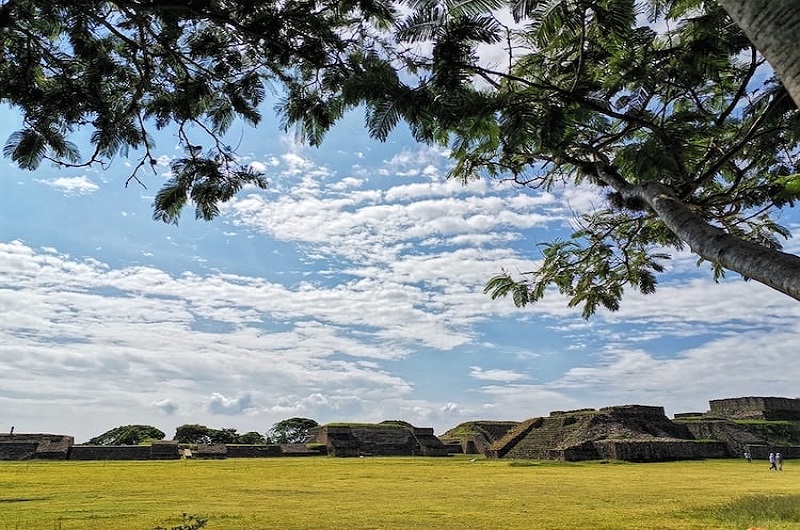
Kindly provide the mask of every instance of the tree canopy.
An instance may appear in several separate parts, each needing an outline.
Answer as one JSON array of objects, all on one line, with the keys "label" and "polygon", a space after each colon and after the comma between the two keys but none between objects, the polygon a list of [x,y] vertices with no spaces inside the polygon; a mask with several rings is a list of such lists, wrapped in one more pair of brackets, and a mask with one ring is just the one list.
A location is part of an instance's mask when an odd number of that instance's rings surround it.
[{"label": "tree canopy", "polygon": [[243,444],[247,444],[256,445],[265,444],[266,440],[265,436],[260,433],[254,431],[250,431],[238,435],[234,443]]},{"label": "tree canopy", "polygon": [[[547,190],[557,186],[595,186],[600,208],[580,219],[572,237],[542,244],[540,266],[532,271],[504,271],[489,281],[485,290],[494,297],[511,295],[517,305],[531,304],[556,289],[588,317],[599,307],[617,310],[626,289],[652,293],[671,253],[687,247],[711,267],[717,279],[729,269],[800,300],[800,258],[780,250],[789,231],[778,223],[778,213],[800,198],[799,114],[785,86],[774,77],[754,42],[727,14],[734,13],[742,26],[753,23],[740,1],[636,0],[407,0],[398,15],[386,1],[231,2],[224,0],[163,4],[143,0],[56,2],[13,0],[0,6],[0,27],[6,60],[0,64],[0,98],[22,112],[25,125],[8,139],[3,153],[24,168],[34,169],[45,159],[64,165],[96,164],[134,149],[138,161],[131,179],[156,162],[150,130],[173,125],[184,155],[172,162],[172,178],[156,196],[154,218],[174,223],[185,205],[194,204],[197,218],[210,219],[245,185],[266,186],[264,176],[240,165],[234,149],[219,140],[236,117],[257,125],[266,90],[276,85],[285,96],[279,109],[285,127],[297,125],[304,140],[319,145],[326,130],[349,109],[364,106],[369,133],[382,141],[399,122],[406,122],[417,140],[451,147],[454,179],[498,178],[524,188]],[[69,138],[88,127],[94,152],[83,158]],[[779,21],[785,2],[761,2],[763,19]],[[479,51],[489,48],[503,52],[488,61]]]},{"label": "tree canopy", "polygon": [[91,439],[87,442],[90,445],[137,445],[143,442],[154,440],[161,440],[165,438],[165,433],[155,427],[147,425],[126,425],[113,428],[98,436]]},{"label": "tree canopy", "polygon": [[[539,300],[555,287],[588,317],[600,306],[616,311],[626,288],[652,293],[672,251],[688,247],[712,268],[717,279],[730,269],[800,300],[800,258],[781,252],[781,240],[791,233],[776,222],[776,214],[800,198],[798,150],[800,115],[783,85],[773,77],[755,46],[719,5],[712,2],[656,1],[644,5],[630,0],[597,0],[511,3],[509,7],[517,24],[508,26],[486,8],[502,9],[503,1],[452,3],[420,2],[414,12],[398,24],[396,35],[402,46],[415,46],[430,53],[405,54],[403,75],[386,60],[352,78],[344,88],[345,100],[353,105],[365,102],[371,135],[382,140],[399,121],[407,122],[418,141],[449,144],[455,165],[450,176],[466,181],[483,177],[503,179],[521,187],[546,190],[565,185],[595,185],[601,208],[581,218],[572,237],[543,244],[541,264],[534,272],[501,272],[486,285],[493,298],[508,295],[520,306]],[[479,45],[505,46],[507,54],[502,63],[487,64],[477,51]]]},{"label": "tree canopy", "polygon": [[211,433],[214,430],[204,425],[196,424],[184,424],[176,428],[176,432],[173,440],[183,443],[196,444],[207,444],[211,443]]},{"label": "tree canopy", "polygon": [[310,433],[311,429],[319,425],[315,420],[307,418],[296,417],[286,419],[274,424],[267,434],[269,439],[270,443],[281,444],[300,443],[304,442]]},{"label": "tree canopy", "polygon": [[257,432],[238,433],[236,428],[226,428],[216,429],[200,424],[184,424],[176,428],[176,432],[173,439],[181,443],[196,444],[210,444],[214,443],[231,444],[262,444],[266,443],[265,437]]},{"label": "tree canopy", "polygon": [[[131,179],[139,180],[140,170],[157,164],[151,130],[174,126],[183,155],[172,162],[172,178],[155,197],[155,218],[174,222],[187,201],[195,204],[197,218],[209,219],[218,213],[217,204],[230,198],[245,185],[267,186],[263,176],[240,163],[234,149],[220,140],[236,118],[255,125],[263,119],[259,108],[267,91],[277,86],[286,94],[285,113],[291,121],[313,116],[314,125],[305,128],[311,140],[318,140],[321,130],[339,115],[334,107],[326,103],[345,77],[352,58],[370,47],[378,29],[393,18],[391,3],[384,0],[310,0],[286,2],[207,0],[165,3],[148,0],[79,0],[72,2],[12,0],[0,5],[0,36],[4,53],[0,66],[0,100],[21,112],[25,124],[6,141],[3,154],[25,169],[36,169],[45,159],[67,166],[85,166],[104,163],[117,155],[138,157]],[[88,131],[93,152],[81,154],[73,138]]]}]

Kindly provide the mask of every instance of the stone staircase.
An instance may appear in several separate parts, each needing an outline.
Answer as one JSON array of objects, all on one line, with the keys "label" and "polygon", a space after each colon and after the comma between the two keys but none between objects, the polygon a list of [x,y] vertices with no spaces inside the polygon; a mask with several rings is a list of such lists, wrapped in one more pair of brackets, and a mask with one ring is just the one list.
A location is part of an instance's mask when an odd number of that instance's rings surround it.
[{"label": "stone staircase", "polygon": [[[584,409],[572,411],[554,411],[549,417],[531,419],[521,423],[493,445],[486,454],[491,458],[533,459],[540,460],[589,460],[606,458],[608,454],[629,454],[636,458],[646,458],[661,459],[669,456],[669,451],[662,451],[658,448],[667,443],[684,442],[670,446],[673,452],[689,455],[699,451],[693,445],[684,443],[693,439],[685,425],[676,425],[665,416],[663,408],[634,405],[598,409]],[[714,455],[720,452],[719,448],[714,448]]]},{"label": "stone staircase", "polygon": [[533,422],[525,434],[519,437],[514,445],[508,445],[502,457],[518,459],[563,459],[563,450],[574,444],[564,444],[567,439],[572,438],[574,434],[585,429],[586,418],[565,416],[542,418],[540,422]]},{"label": "stone staircase", "polygon": [[446,432],[440,436],[441,441],[451,447],[457,445],[463,454],[485,454],[492,444],[506,436],[512,429],[518,426],[520,422],[510,421],[496,421],[476,420],[462,423]]}]

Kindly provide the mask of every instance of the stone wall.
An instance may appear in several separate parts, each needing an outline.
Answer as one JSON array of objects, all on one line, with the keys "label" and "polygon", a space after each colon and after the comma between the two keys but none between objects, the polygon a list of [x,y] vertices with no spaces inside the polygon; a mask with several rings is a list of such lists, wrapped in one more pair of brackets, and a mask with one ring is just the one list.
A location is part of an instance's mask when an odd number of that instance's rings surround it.
[{"label": "stone wall", "polygon": [[74,438],[71,436],[48,434],[0,434],[0,460],[52,459],[59,460],[67,459],[70,449],[74,443]]},{"label": "stone wall", "polygon": [[150,459],[151,453],[151,446],[106,446],[84,445],[74,445],[71,449],[69,455],[69,460],[146,460]]},{"label": "stone wall", "polygon": [[28,460],[33,458],[38,447],[38,442],[28,442],[0,441],[0,460],[8,460],[13,461]]},{"label": "stone wall", "polygon": [[315,442],[326,446],[328,455],[340,457],[371,456],[447,456],[447,451],[444,445],[434,434],[433,428],[418,428],[392,423],[374,424],[326,425],[316,428],[313,432]]},{"label": "stone wall", "polygon": [[[325,455],[325,447],[309,448],[304,444],[270,445],[236,445],[214,444],[201,444],[190,448],[191,458],[204,459],[251,458],[293,456],[314,456]],[[69,460],[132,460],[173,459],[180,458],[183,450],[189,446],[169,441],[156,447],[146,445],[140,446],[106,446],[74,445],[70,451]]]},{"label": "stone wall", "polygon": [[448,452],[441,440],[435,436],[433,428],[425,428],[411,427],[411,434],[417,445],[417,450],[416,454],[424,456],[447,456]]},{"label": "stone wall", "polygon": [[388,456],[419,456],[422,452],[409,430],[402,427],[373,426],[359,426],[351,429],[352,435],[356,441],[361,455]]},{"label": "stone wall", "polygon": [[[768,461],[768,456],[770,452],[780,452],[785,460],[790,459],[800,459],[800,445],[789,446],[773,445],[753,445],[747,448],[750,452],[753,460],[759,460]],[[742,457],[742,454],[737,456]]]},{"label": "stone wall", "polygon": [[604,440],[592,442],[602,459],[609,460],[617,460],[635,462],[653,462],[700,459],[726,458],[730,456],[726,445],[722,442],[666,439],[662,440]]},{"label": "stone wall", "polygon": [[312,430],[315,442],[326,446],[328,455],[340,457],[357,457],[360,453],[359,443],[353,435],[350,426],[336,426],[321,426]]},{"label": "stone wall", "polygon": [[165,460],[178,459],[182,456],[179,452],[178,441],[154,441],[151,446],[151,454],[150,458],[156,460]]},{"label": "stone wall", "polygon": [[710,410],[709,414],[725,418],[735,419],[789,420],[794,421],[800,420],[800,399],[794,399],[779,397],[764,397],[751,396],[745,397],[714,400],[709,401]]},{"label": "stone wall", "polygon": [[212,444],[198,444],[192,452],[192,457],[202,459],[225,459],[227,456],[228,449],[226,445],[221,443],[216,443]]},{"label": "stone wall", "polygon": [[566,461],[576,461],[599,460],[608,458],[598,449],[597,442],[587,441],[585,442],[568,447],[556,453],[551,454],[549,459],[554,459]]},{"label": "stone wall", "polygon": [[448,454],[479,454],[475,447],[474,440],[470,444],[470,440],[465,439],[461,440],[441,440]]},{"label": "stone wall", "polygon": [[729,456],[733,457],[743,455],[746,449],[754,445],[763,445],[764,439],[757,436],[748,429],[729,420],[710,420],[694,419],[685,423],[685,425],[695,439],[704,440],[716,440],[725,443],[728,449]]},{"label": "stone wall", "polygon": [[724,442],[728,448],[731,457],[742,457],[745,451],[750,451],[754,458],[762,458],[766,459],[769,452],[779,451],[791,458],[800,451],[800,425],[787,424],[783,422],[769,423],[739,423],[729,420],[699,419],[685,421],[686,426],[696,439],[711,439]]},{"label": "stone wall", "polygon": [[623,416],[641,418],[653,418],[659,421],[663,421],[666,417],[664,407],[658,406],[634,405],[622,405],[618,406],[614,406],[601,408],[597,412],[601,414],[614,414],[618,416]]},{"label": "stone wall", "polygon": [[[189,445],[170,440],[153,442],[152,445],[130,446],[74,445],[74,438],[69,436],[42,434],[0,434],[0,460],[65,459],[85,461],[92,460],[176,460],[184,455],[183,450],[191,447],[190,457],[204,459],[275,457],[325,456],[328,449],[325,444],[243,445],[209,444]],[[355,456],[366,454],[446,456],[447,452],[440,440],[434,436],[432,428],[417,428],[392,425],[379,425],[377,429],[363,427],[353,430],[348,427],[334,427],[330,429],[337,442],[338,456]],[[347,453],[348,443],[352,443],[351,452]]]},{"label": "stone wall", "polygon": [[269,457],[282,456],[281,446],[277,445],[227,445],[227,458],[250,458]]},{"label": "stone wall", "polygon": [[325,456],[327,453],[327,449],[325,446],[318,444],[313,444],[298,443],[294,444],[284,444],[280,446],[282,456],[302,457],[305,456]]}]

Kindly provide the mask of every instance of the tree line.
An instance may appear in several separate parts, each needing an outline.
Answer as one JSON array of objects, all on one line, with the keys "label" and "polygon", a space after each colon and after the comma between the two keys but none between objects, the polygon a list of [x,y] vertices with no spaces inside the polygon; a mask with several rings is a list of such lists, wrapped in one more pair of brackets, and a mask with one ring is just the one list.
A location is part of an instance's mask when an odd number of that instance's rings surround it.
[{"label": "tree line", "polygon": [[[211,444],[215,443],[232,444],[278,444],[301,443],[306,441],[313,428],[319,425],[314,419],[295,417],[277,422],[264,434],[253,431],[242,433],[238,433],[236,428],[226,428],[216,429],[198,424],[185,424],[177,427],[173,439],[179,443],[194,444]],[[158,428],[148,425],[124,425],[109,430],[89,440],[86,444],[93,445],[137,445],[165,439],[165,433]]]}]

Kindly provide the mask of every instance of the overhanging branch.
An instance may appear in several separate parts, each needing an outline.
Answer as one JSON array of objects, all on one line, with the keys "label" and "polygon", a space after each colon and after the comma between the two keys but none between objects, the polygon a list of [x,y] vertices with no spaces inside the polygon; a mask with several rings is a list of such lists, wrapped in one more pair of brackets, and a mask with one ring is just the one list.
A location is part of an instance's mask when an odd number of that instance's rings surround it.
[{"label": "overhanging branch", "polygon": [[736,237],[708,223],[675,195],[669,187],[660,183],[652,182],[634,185],[627,182],[611,168],[596,163],[597,176],[625,197],[638,199],[645,202],[674,234],[688,245],[694,253],[706,260],[738,273],[746,278],[755,280],[795,299],[800,301],[800,257],[777,250],[765,247],[756,243]]}]

